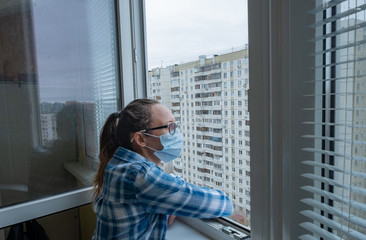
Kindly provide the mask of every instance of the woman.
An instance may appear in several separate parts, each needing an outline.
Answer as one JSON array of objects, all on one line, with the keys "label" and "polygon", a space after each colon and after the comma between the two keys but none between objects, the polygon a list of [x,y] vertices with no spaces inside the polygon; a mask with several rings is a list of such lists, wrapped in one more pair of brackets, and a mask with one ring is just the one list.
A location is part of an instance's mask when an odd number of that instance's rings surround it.
[{"label": "woman", "polygon": [[93,239],[165,239],[169,214],[171,223],[174,215],[201,218],[211,218],[231,215],[233,210],[232,203],[223,192],[193,185],[184,181],[178,177],[174,177],[161,170],[158,165],[161,161],[168,162],[179,156],[183,145],[183,139],[178,128],[174,117],[169,109],[157,101],[148,99],[139,99],[133,101],[121,111],[110,115],[103,127],[100,139],[100,165],[95,180],[95,190],[96,198],[94,204],[94,210],[97,216],[96,228]]}]

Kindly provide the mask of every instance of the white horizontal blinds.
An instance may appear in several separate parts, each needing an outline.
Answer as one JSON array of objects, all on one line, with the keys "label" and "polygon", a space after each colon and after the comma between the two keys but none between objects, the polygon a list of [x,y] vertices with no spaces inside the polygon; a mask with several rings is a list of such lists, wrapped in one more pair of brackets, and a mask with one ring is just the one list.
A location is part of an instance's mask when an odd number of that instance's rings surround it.
[{"label": "white horizontal blinds", "polygon": [[308,221],[300,225],[309,232],[299,237],[303,239],[366,239],[366,98],[366,0],[353,0],[336,1],[319,1],[313,12],[316,20],[313,26],[315,30],[316,58],[316,77],[308,83],[314,84],[314,92],[307,94],[303,98],[315,98],[315,105],[304,109],[314,115],[314,121],[303,123],[314,126],[314,132],[303,137],[313,139],[314,145],[302,149],[313,154],[313,158],[302,162],[313,168],[312,172],[304,173],[302,176],[310,180],[313,185],[303,186],[302,189],[312,194],[312,198],[301,199],[309,207],[300,213],[307,217]]},{"label": "white horizontal blinds", "polygon": [[96,107],[95,111],[97,136],[98,136],[95,140],[97,146],[99,146],[99,135],[105,121],[109,115],[117,110],[118,87],[117,82],[118,75],[117,70],[117,58],[116,35],[115,10],[114,1],[96,1],[92,0],[88,2],[87,16],[89,25],[88,30],[90,42],[90,55],[92,79],[94,86],[95,105]]}]

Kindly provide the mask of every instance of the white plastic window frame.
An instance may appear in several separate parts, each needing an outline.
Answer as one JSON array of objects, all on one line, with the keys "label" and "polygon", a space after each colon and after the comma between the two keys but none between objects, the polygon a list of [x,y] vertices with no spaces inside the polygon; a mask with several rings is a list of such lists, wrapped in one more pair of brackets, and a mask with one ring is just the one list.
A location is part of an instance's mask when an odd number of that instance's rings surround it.
[{"label": "white plastic window frame", "polygon": [[147,70],[145,22],[145,7],[144,0],[116,0],[117,8],[118,38],[119,50],[120,70],[121,104],[122,107],[126,105],[133,100],[137,98],[147,97],[146,81],[147,77]]}]

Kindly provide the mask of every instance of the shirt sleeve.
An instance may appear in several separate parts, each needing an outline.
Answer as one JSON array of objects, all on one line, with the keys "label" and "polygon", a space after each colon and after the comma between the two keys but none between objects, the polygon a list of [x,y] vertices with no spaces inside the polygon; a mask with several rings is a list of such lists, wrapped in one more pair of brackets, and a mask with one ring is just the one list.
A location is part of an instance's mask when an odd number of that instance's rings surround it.
[{"label": "shirt sleeve", "polygon": [[173,177],[156,167],[144,172],[139,172],[136,176],[135,186],[136,188],[136,198],[139,203],[144,206],[147,212],[199,218],[212,218],[222,216],[228,216],[232,214],[233,210],[233,206],[226,194],[221,191],[203,187],[199,187],[184,181],[178,177]]}]

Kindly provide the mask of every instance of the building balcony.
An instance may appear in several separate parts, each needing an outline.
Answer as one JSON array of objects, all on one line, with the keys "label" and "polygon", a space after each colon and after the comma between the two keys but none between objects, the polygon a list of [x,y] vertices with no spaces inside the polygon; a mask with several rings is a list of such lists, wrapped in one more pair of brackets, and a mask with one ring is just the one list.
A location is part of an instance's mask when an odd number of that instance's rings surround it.
[{"label": "building balcony", "polygon": [[183,164],[175,164],[173,160],[173,168],[176,169],[183,170]]},{"label": "building balcony", "polygon": [[178,77],[179,77],[179,72],[171,72],[170,74],[171,78]]}]

